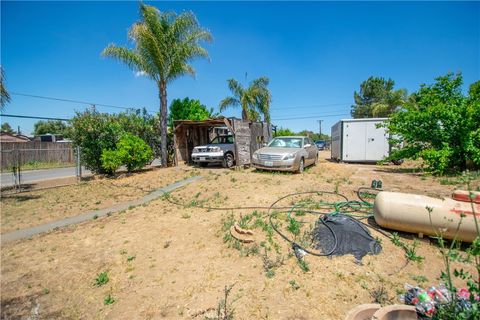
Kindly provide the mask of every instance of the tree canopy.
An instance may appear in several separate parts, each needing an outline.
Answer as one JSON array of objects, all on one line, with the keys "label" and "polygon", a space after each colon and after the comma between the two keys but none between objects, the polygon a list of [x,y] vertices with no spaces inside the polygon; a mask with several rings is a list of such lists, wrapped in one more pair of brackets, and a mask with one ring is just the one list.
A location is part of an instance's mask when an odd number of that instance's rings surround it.
[{"label": "tree canopy", "polygon": [[5,122],[1,124],[1,131],[4,132],[12,134],[16,132],[13,130],[8,122]]},{"label": "tree canopy", "polygon": [[46,121],[40,120],[41,121],[37,121],[34,125],[34,135],[53,134],[63,135],[67,137],[69,136],[68,132],[69,127],[68,126],[64,121],[56,120],[50,120]]},{"label": "tree canopy", "polygon": [[287,128],[280,127],[274,134],[274,137],[283,136],[294,136],[296,135],[307,136],[314,140],[314,141],[323,140],[328,140],[330,139],[329,135],[323,134],[321,135],[310,130],[303,130],[297,133]]},{"label": "tree canopy", "polygon": [[398,109],[407,99],[407,93],[405,89],[394,90],[395,82],[391,79],[387,79],[380,77],[370,77],[361,83],[359,92],[355,91],[354,96],[355,103],[351,108],[351,114],[353,118],[362,118],[387,117]]},{"label": "tree canopy", "polygon": [[227,80],[228,86],[232,94],[233,95],[223,99],[220,103],[220,111],[223,111],[229,107],[236,107],[240,106],[242,109],[242,119],[245,120],[256,121],[260,120],[260,115],[263,114],[265,122],[270,123],[270,112],[271,94],[268,88],[269,80],[267,77],[261,77],[250,82],[249,86],[245,88],[235,79],[231,79]]},{"label": "tree canopy", "polygon": [[170,127],[173,128],[173,120],[205,120],[211,118],[213,115],[213,109],[209,109],[198,100],[186,98],[182,99],[174,99],[170,106],[169,120],[168,122]]},{"label": "tree canopy", "polygon": [[103,50],[102,54],[107,57],[112,57],[124,63],[133,70],[148,77],[156,82],[159,91],[160,101],[161,161],[163,166],[167,165],[167,84],[180,77],[187,74],[194,75],[195,71],[190,63],[195,57],[208,58],[208,51],[200,45],[200,41],[211,41],[212,37],[208,31],[201,28],[194,14],[190,12],[185,12],[179,15],[172,12],[161,12],[155,7],[140,3],[140,20],[130,27],[129,36],[134,44],[134,48],[122,47],[111,44]]},{"label": "tree canopy", "polygon": [[402,109],[391,115],[390,119],[386,124],[391,135],[396,138],[392,139],[392,144],[402,143],[404,147],[393,152],[391,158],[422,158],[425,162],[427,169],[434,173],[441,174],[451,171],[463,170],[470,166],[480,168],[480,81],[473,83],[467,95],[462,94],[462,86],[463,80],[461,74],[449,74],[437,78],[433,85],[422,85],[418,91],[414,93]]}]

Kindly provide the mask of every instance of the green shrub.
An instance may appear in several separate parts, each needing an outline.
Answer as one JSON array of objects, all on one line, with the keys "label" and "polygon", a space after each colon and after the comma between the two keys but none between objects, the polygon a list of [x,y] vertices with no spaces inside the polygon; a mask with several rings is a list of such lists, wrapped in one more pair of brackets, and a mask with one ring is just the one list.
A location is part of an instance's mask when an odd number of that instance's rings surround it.
[{"label": "green shrub", "polygon": [[119,136],[122,130],[118,123],[109,115],[104,113],[100,113],[93,109],[89,109],[82,113],[77,113],[75,117],[72,120],[72,139],[75,146],[79,146],[81,149],[81,161],[86,167],[96,173],[104,173],[106,172],[102,165],[101,157],[103,150],[114,149]]},{"label": "green shrub", "polygon": [[159,122],[158,117],[149,115],[144,111],[139,111],[114,114],[101,113],[92,108],[82,112],[77,112],[71,123],[71,137],[74,145],[81,147],[81,159],[83,164],[89,169],[96,173],[111,173],[116,166],[117,161],[111,157],[112,153],[106,153],[106,158],[102,157],[104,150],[117,150],[117,144],[122,136],[126,133],[136,136],[148,144],[155,152],[155,154],[159,154],[160,139],[159,138]]},{"label": "green shrub", "polygon": [[142,168],[153,159],[153,153],[150,147],[140,138],[129,133],[124,133],[121,137],[114,150],[104,150],[101,157],[103,169],[109,173],[114,173],[121,165],[125,165],[128,172]]},{"label": "green shrub", "polygon": [[122,159],[121,159],[117,150],[103,150],[101,158],[103,168],[107,173],[112,174],[122,165]]},{"label": "green shrub", "polygon": [[125,133],[121,138],[117,145],[117,151],[122,163],[126,166],[129,172],[142,168],[151,161],[153,156],[152,149],[140,138],[131,134]]},{"label": "green shrub", "polygon": [[397,112],[393,114],[386,125],[392,137],[391,141],[393,145],[403,142],[403,148],[394,151],[390,159],[409,158],[422,158],[425,162],[428,171],[437,174],[462,171],[469,167],[480,168],[480,80],[471,85],[467,96],[462,91],[462,75],[449,74],[438,78],[433,85],[422,85],[419,90],[411,95],[408,102]]}]

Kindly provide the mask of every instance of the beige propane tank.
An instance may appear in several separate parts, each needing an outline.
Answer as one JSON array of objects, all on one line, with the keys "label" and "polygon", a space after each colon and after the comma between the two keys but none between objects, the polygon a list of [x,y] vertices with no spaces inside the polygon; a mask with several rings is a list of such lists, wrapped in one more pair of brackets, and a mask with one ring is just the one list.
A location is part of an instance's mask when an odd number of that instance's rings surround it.
[{"label": "beige propane tank", "polygon": [[[385,228],[412,233],[419,233],[434,236],[440,234],[447,239],[452,239],[456,236],[458,240],[471,242],[476,238],[477,234],[474,217],[472,210],[472,203],[464,201],[456,201],[452,199],[438,199],[421,195],[382,191],[376,196],[374,204],[374,217],[377,224]],[[480,223],[480,204],[473,202],[476,218]],[[431,221],[426,207],[432,208],[431,217]],[[461,223],[457,234],[457,230],[460,219]],[[461,219],[462,214],[465,216]]]}]

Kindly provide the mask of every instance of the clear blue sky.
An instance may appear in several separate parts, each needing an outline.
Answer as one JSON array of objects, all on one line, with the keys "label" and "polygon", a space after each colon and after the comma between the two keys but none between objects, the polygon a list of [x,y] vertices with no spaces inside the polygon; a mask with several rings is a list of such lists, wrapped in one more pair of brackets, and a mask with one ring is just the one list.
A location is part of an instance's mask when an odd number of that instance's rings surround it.
[{"label": "clear blue sky", "polygon": [[[329,133],[332,125],[341,118],[348,118],[354,90],[358,90],[360,83],[371,75],[393,78],[397,88],[405,88],[412,93],[423,83],[432,83],[435,77],[451,72],[463,72],[465,87],[480,78],[480,2],[406,2],[402,3],[388,2],[304,2],[300,3],[288,2],[149,2],[163,11],[193,11],[203,27],[210,30],[214,38],[213,43],[206,45],[211,57],[210,61],[194,61],[197,72],[196,78],[184,77],[170,84],[168,88],[168,99],[188,97],[199,99],[204,104],[218,110],[218,101],[230,94],[225,81],[230,78],[248,81],[260,76],[269,76],[273,98],[272,117],[274,123],[297,131],[303,129],[318,130],[317,119],[323,119],[323,131]],[[128,44],[127,30],[138,18],[138,2],[15,2],[1,1],[1,63],[5,70],[9,91],[132,107],[145,107],[149,110],[158,110],[158,92],[153,82],[143,77],[138,77],[121,63],[100,57],[100,52],[109,43]],[[85,105],[36,99],[13,95],[4,113],[67,118],[73,116],[75,110],[83,110]],[[34,120],[2,118],[16,128],[19,124],[24,133],[32,132]],[[240,109],[232,109],[224,114],[240,116]],[[118,112],[114,108],[98,107],[102,112]],[[309,119],[275,120],[294,117],[310,117]]]}]

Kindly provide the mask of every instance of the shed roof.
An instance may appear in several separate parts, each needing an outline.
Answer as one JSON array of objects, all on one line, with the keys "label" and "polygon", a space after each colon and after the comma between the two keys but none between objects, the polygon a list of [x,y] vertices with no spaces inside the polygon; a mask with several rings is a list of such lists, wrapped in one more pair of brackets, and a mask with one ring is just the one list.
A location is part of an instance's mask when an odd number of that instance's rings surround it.
[{"label": "shed roof", "polygon": [[228,118],[220,117],[222,118],[217,118],[202,120],[175,120],[174,123],[174,131],[177,131],[180,127],[184,126],[205,127],[226,126],[228,127],[230,131],[234,132],[231,123]]}]

